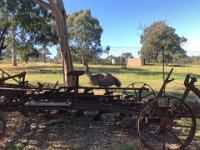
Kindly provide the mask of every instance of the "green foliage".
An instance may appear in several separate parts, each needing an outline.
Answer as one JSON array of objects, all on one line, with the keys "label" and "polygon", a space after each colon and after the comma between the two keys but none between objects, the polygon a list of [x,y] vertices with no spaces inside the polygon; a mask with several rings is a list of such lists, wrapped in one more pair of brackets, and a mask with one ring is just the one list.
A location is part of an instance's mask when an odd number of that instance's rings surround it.
[{"label": "green foliage", "polygon": [[122,53],[121,56],[123,58],[133,58],[133,57],[132,53],[126,52],[128,53]]},{"label": "green foliage", "polygon": [[[173,54],[168,53],[170,54],[166,54],[162,55],[164,54],[160,53],[159,54],[157,58],[158,62],[162,63],[163,62],[163,58],[164,60],[165,65],[168,65],[170,61],[171,62],[173,59]],[[164,59],[163,57],[164,56]]]},{"label": "green foliage", "polygon": [[186,63],[193,64],[200,64],[200,56],[190,56],[186,57],[186,61],[185,59]]},{"label": "green foliage", "polygon": [[147,60],[149,62],[153,60],[154,61],[159,61],[161,60],[159,55],[161,55],[161,51],[163,50],[165,54],[166,60],[166,64],[167,64],[173,60],[173,55],[175,55],[178,53],[184,55],[182,56],[186,56],[186,52],[181,46],[183,43],[187,41],[188,40],[184,37],[180,37],[175,33],[175,29],[167,25],[165,22],[161,21],[156,21],[158,22],[155,22],[149,26],[143,29],[143,33],[140,38],[141,40],[142,47],[140,51],[141,56]]},{"label": "green foliage", "polygon": [[99,56],[104,52],[108,52],[109,51],[109,47],[108,47],[104,50],[101,46],[101,35],[103,31],[97,18],[95,18],[91,15],[91,11],[88,9],[83,9],[85,10],[80,10],[68,15],[67,20],[68,29],[69,35],[69,40],[71,48],[73,52],[72,53],[75,58],[79,58],[80,61],[83,61],[84,57],[90,59],[95,59]]},{"label": "green foliage", "polygon": [[39,53],[43,58],[43,62],[46,63],[47,61],[47,55],[51,55],[51,52],[47,49],[46,45],[43,45],[43,47],[39,49]]},{"label": "green foliage", "polygon": [[33,45],[37,45],[44,46],[55,44],[57,43],[57,37],[53,28],[52,19],[53,19],[52,15],[48,11],[41,7],[37,5],[31,0],[1,0],[0,3],[0,13],[3,17],[0,17],[0,25],[2,26],[6,26],[7,28],[7,37],[8,49],[12,51],[12,56],[16,58],[17,51],[22,48],[21,47],[20,45],[24,45],[24,43],[29,43],[31,48]]},{"label": "green foliage", "polygon": [[19,53],[21,60],[25,62],[26,63],[28,63],[29,59],[32,58],[38,58],[39,57],[39,53],[37,49],[33,48],[29,48],[31,49],[20,49]]}]

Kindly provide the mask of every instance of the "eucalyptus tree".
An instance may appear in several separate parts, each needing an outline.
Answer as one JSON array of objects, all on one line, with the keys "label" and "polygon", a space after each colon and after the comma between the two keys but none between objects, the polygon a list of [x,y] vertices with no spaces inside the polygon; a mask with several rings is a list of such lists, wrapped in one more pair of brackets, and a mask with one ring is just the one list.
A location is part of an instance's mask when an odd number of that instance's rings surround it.
[{"label": "eucalyptus tree", "polygon": [[[11,50],[12,54],[12,62],[13,66],[17,66],[17,58],[16,60],[17,53],[21,54],[22,52],[17,52],[17,50],[26,50],[22,47],[24,47],[23,42],[27,43],[32,47],[37,44],[41,45],[45,45],[50,44],[50,42],[48,42],[53,40],[54,44],[56,39],[55,31],[53,31],[51,27],[51,26],[46,22],[51,20],[52,19],[51,15],[48,11],[41,7],[37,5],[31,0],[1,0],[0,3],[0,14],[2,15],[0,18],[0,22],[2,26],[6,26],[7,27],[8,43],[8,48]],[[22,45],[21,49],[20,45]]]},{"label": "eucalyptus tree", "polygon": [[184,43],[188,40],[184,37],[180,37],[175,31],[176,31],[175,28],[169,26],[163,21],[158,21],[151,24],[151,25],[143,29],[143,33],[140,38],[140,39],[142,46],[140,53],[142,57],[148,60],[152,60],[157,61],[161,60],[159,55],[161,55],[161,51],[164,51],[166,57],[168,62],[167,63],[172,60],[172,56],[176,54],[176,53],[180,53],[184,55],[186,55],[186,51],[181,47],[183,43]]},{"label": "eucalyptus tree", "polygon": [[68,73],[73,70],[73,66],[71,58],[70,49],[68,39],[68,34],[66,21],[66,17],[67,17],[63,2],[62,0],[33,0],[33,1],[41,6],[52,13],[55,19],[56,25],[56,29],[57,35],[61,50],[63,65],[63,75],[64,81],[66,85],[74,85],[74,80],[72,77],[68,76]]},{"label": "eucalyptus tree", "polygon": [[101,46],[101,37],[103,30],[97,18],[96,18],[91,15],[91,11],[88,9],[84,9],[72,13],[68,15],[67,20],[68,29],[69,33],[69,38],[70,46],[76,47],[76,53],[78,57],[82,62],[83,64],[83,61],[86,57],[90,59],[93,58],[93,60],[94,60],[104,52],[108,52],[109,51],[109,47],[108,47],[105,49],[104,50]]},{"label": "eucalyptus tree", "polygon": [[47,61],[47,56],[50,55],[51,55],[51,53],[48,49],[46,45],[44,45],[39,49],[39,53],[43,56],[43,62],[46,63]]}]

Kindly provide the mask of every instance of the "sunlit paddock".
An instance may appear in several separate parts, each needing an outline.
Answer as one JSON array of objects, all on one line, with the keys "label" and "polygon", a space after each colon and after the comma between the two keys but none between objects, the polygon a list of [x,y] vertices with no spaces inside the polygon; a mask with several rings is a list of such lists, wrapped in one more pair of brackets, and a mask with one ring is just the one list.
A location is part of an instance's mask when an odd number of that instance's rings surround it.
[{"label": "sunlit paddock", "polygon": [[[126,87],[130,84],[134,82],[142,82],[146,83],[152,87],[157,93],[162,85],[163,79],[162,70],[162,66],[157,65],[149,66],[139,66],[125,69],[120,66],[110,65],[95,65],[89,64],[92,73],[96,73],[109,72],[120,80],[122,84],[122,87]],[[37,82],[46,83],[53,86],[58,80],[60,86],[63,84],[62,64],[38,63],[32,63],[30,64],[19,64],[18,66],[14,67],[8,64],[0,64],[0,68],[6,71],[10,74],[15,74],[23,71],[27,72],[26,79],[30,84],[36,85]],[[171,68],[174,68],[173,72],[171,76],[174,80],[173,82],[169,83],[166,89],[166,93],[173,94],[180,96],[185,88],[183,84],[185,76],[188,74],[190,74],[200,79],[200,65],[189,65],[185,66],[165,66],[165,76],[167,75]],[[92,86],[86,75],[80,76],[80,86]],[[74,64],[74,70],[85,70],[85,66],[81,64]],[[200,83],[198,81],[195,86],[200,87]],[[46,72],[43,70],[49,70]]]},{"label": "sunlit paddock", "polygon": [[[126,87],[132,83],[137,82],[142,82],[147,84],[152,87],[156,94],[160,89],[163,82],[162,65],[157,65],[139,66],[125,69],[120,66],[110,65],[95,65],[89,64],[92,73],[98,73],[109,72],[120,80],[122,84],[121,87]],[[26,65],[20,64],[14,67],[8,64],[0,64],[0,68],[1,68],[7,72],[12,75],[25,71],[26,73],[26,79],[30,84],[38,86],[37,84],[38,82],[43,83],[47,83],[44,85],[49,85],[52,89],[58,80],[58,86],[63,86],[63,77],[62,66],[61,64],[45,63],[31,63]],[[190,74],[200,80],[200,65],[189,65],[185,66],[165,66],[165,77],[173,67],[174,68],[173,72],[170,78],[175,80],[168,84],[165,91],[167,95],[171,95],[176,96],[180,98],[185,88],[183,84],[186,74]],[[80,86],[92,86],[86,74],[82,76],[81,75],[79,81]],[[87,68],[81,64],[74,64],[74,70],[84,70]],[[187,98],[187,100],[193,101],[198,99],[191,91]],[[93,90],[97,94],[102,94],[106,91],[102,90]],[[121,94],[124,90],[115,90],[114,93]],[[196,85],[200,89],[200,82],[197,82]]]}]

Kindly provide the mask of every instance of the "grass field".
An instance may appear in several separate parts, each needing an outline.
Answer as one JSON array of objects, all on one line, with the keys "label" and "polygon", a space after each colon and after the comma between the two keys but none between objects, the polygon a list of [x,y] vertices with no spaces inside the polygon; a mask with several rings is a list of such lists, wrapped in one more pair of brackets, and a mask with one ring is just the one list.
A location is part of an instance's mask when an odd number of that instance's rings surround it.
[{"label": "grass field", "polygon": [[[122,85],[122,87],[125,87],[134,82],[143,82],[149,84],[156,92],[159,91],[163,81],[162,76],[162,66],[140,66],[132,68],[124,69],[120,67],[122,66],[100,65],[90,65],[91,71],[93,73],[109,72],[115,76],[121,81]],[[30,84],[37,84],[38,81],[42,83],[47,83],[52,85],[59,81],[60,86],[63,82],[62,67],[60,64],[56,64],[32,63],[33,64],[23,65],[19,65],[15,67],[8,65],[4,64],[0,64],[0,68],[1,68],[11,74],[15,74],[24,71],[27,73],[26,78],[26,80],[28,80]],[[183,84],[184,80],[186,74],[190,74],[200,79],[200,65],[190,65],[192,66],[187,65],[189,66],[178,67],[169,66],[165,67],[165,76],[166,76],[172,67],[174,68],[174,70],[171,76],[171,78],[175,79],[174,81],[167,85],[166,92],[177,96],[180,96],[185,88]],[[85,86],[91,86],[91,85],[86,75],[84,75],[80,77],[80,85]],[[81,64],[74,64],[74,69],[77,70],[85,70],[85,67]],[[43,73],[39,70],[52,70],[48,73]],[[199,83],[197,81],[196,86],[200,88],[200,81]],[[190,96],[194,97],[194,95],[190,94]]]}]

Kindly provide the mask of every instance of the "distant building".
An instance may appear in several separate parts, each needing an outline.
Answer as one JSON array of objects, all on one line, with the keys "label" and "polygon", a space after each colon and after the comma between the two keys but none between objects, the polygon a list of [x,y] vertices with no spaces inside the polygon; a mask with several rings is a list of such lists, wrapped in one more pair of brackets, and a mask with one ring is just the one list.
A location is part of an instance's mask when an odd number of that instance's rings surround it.
[{"label": "distant building", "polygon": [[112,58],[111,60],[111,64],[114,65],[116,64],[116,59]]},{"label": "distant building", "polygon": [[127,58],[126,61],[127,68],[137,66],[145,65],[145,60],[141,58]]}]

